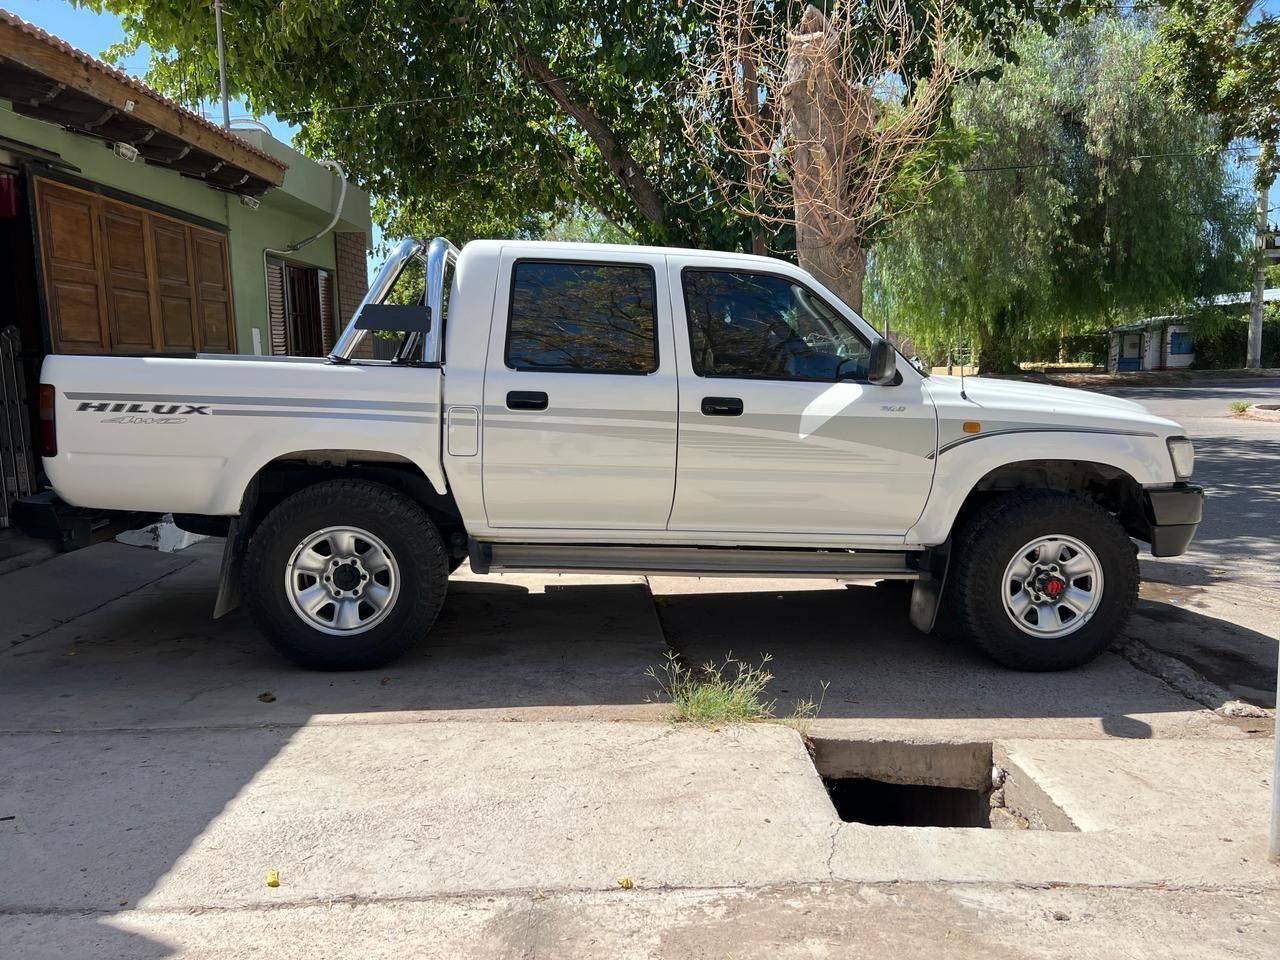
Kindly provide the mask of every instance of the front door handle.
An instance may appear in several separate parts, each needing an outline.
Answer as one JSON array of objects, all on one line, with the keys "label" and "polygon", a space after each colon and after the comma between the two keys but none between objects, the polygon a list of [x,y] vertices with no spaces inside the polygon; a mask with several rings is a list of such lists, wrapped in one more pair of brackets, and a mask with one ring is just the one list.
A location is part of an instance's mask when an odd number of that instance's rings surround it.
[{"label": "front door handle", "polygon": [[743,402],[740,398],[726,397],[704,397],[701,403],[701,413],[706,416],[741,416],[744,410]]},{"label": "front door handle", "polygon": [[549,399],[547,393],[539,391],[510,391],[506,398],[506,406],[512,410],[547,410]]}]

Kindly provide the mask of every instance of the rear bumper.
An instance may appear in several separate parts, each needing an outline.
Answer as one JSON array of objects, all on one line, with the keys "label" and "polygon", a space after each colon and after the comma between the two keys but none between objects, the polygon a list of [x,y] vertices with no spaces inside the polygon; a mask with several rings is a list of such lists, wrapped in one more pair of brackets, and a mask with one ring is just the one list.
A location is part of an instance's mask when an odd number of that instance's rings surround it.
[{"label": "rear bumper", "polygon": [[1202,486],[1186,483],[1177,483],[1169,487],[1143,489],[1144,510],[1147,523],[1152,556],[1167,557],[1180,555],[1186,551],[1200,523],[1205,496]]}]

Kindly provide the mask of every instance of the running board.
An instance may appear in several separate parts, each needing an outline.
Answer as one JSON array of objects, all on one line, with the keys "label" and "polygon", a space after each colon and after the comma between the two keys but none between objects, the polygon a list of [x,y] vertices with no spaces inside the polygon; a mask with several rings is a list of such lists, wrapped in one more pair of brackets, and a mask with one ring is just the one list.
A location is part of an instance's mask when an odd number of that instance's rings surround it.
[{"label": "running board", "polygon": [[624,546],[614,545],[490,543],[472,540],[468,546],[472,571],[479,574],[513,571],[580,572],[711,576],[773,576],[778,577],[919,579],[918,552],[816,550],[667,546]]}]

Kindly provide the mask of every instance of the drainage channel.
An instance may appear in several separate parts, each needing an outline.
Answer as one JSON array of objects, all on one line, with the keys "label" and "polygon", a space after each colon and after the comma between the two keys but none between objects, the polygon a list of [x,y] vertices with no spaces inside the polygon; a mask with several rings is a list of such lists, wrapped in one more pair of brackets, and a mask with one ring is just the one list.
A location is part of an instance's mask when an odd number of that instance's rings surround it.
[{"label": "drainage channel", "polygon": [[1027,829],[1073,831],[1077,829],[1068,817],[1022,770],[1002,759],[989,741],[964,743],[857,740],[817,737],[812,739],[812,761],[826,788],[834,810],[842,821],[873,826]]}]

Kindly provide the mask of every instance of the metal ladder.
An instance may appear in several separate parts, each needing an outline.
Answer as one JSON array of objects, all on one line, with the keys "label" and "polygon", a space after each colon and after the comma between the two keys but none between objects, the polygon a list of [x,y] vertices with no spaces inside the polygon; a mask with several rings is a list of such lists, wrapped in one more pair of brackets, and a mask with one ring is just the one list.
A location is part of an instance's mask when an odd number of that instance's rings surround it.
[{"label": "metal ladder", "polygon": [[9,325],[0,332],[0,478],[4,482],[0,494],[0,529],[11,527],[13,506],[18,497],[30,495],[33,491],[35,474],[30,429],[30,419],[19,332],[15,326]]}]

